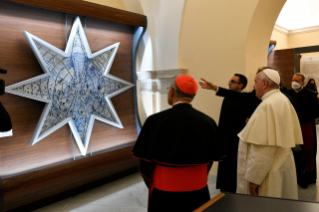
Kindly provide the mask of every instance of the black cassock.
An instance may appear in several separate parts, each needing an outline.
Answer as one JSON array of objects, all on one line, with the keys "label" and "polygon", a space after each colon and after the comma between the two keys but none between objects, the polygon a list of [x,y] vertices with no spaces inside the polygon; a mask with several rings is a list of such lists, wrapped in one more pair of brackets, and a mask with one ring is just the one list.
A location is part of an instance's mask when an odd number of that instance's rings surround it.
[{"label": "black cassock", "polygon": [[250,117],[257,107],[261,101],[256,97],[255,91],[251,92],[245,92],[241,93],[219,87],[218,91],[216,93],[217,96],[225,97],[222,104],[219,121],[218,128],[222,143],[224,148],[226,152],[227,157],[221,162],[219,162],[218,166],[217,181],[216,188],[226,192],[236,192],[237,182],[237,163],[238,147],[239,139],[237,135],[245,126],[246,119]]},{"label": "black cassock", "polygon": [[12,129],[12,125],[11,121],[10,116],[0,101],[0,134],[11,130]]},{"label": "black cassock", "polygon": [[294,100],[293,104],[298,116],[301,127],[304,145],[301,145],[306,155],[307,161],[307,171],[309,172],[306,177],[311,179],[304,179],[304,177],[298,178],[298,183],[305,183],[302,181],[307,181],[311,183],[315,183],[317,178],[316,172],[317,172],[316,162],[317,148],[317,138],[315,120],[319,114],[319,108],[317,96],[317,93],[314,92],[305,88],[297,93],[292,89],[289,90],[288,93]]},{"label": "black cassock", "polygon": [[170,109],[163,111],[148,117],[140,133],[133,150],[133,156],[140,159],[140,172],[143,177],[145,182],[149,189],[149,200],[148,211],[152,212],[157,211],[163,212],[172,211],[184,211],[182,212],[192,211],[199,207],[210,199],[207,184],[207,176],[213,161],[220,161],[225,155],[220,145],[219,138],[215,121],[203,113],[195,109],[189,104],[182,103],[174,106]]}]

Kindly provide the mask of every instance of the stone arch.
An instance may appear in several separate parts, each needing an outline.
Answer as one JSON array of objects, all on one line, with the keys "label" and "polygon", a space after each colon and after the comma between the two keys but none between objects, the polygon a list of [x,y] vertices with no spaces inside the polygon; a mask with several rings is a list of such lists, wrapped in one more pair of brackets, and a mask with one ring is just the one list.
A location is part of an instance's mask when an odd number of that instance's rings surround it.
[{"label": "stone arch", "polygon": [[267,52],[271,35],[276,21],[286,1],[287,0],[259,0],[258,4],[257,4],[250,23],[247,36],[246,45],[245,60],[246,74],[249,82],[247,86],[251,88],[253,85],[253,80],[256,72],[259,67],[267,65]]}]

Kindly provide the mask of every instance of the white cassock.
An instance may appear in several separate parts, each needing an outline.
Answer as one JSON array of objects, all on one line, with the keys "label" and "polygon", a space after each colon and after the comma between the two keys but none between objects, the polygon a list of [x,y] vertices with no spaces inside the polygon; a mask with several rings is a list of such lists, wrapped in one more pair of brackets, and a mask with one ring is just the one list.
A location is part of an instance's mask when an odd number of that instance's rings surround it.
[{"label": "white cassock", "polygon": [[287,97],[282,94],[279,89],[275,89],[268,92],[262,96],[262,103],[258,106],[245,127],[237,136],[240,138],[238,150],[237,188],[237,193],[249,194],[249,181],[258,185],[258,195],[264,196],[293,199],[298,199],[298,192],[295,165],[294,159],[291,148],[298,144],[303,144],[302,136],[299,121],[296,112]]}]

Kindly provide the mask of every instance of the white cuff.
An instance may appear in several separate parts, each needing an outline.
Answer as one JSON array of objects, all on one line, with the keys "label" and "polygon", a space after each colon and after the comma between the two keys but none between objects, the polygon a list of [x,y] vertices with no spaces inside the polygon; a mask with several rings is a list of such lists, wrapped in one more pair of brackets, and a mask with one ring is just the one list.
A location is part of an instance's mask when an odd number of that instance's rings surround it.
[{"label": "white cuff", "polygon": [[5,137],[12,136],[13,135],[12,130],[12,128],[10,131],[2,132],[0,132],[0,137]]}]

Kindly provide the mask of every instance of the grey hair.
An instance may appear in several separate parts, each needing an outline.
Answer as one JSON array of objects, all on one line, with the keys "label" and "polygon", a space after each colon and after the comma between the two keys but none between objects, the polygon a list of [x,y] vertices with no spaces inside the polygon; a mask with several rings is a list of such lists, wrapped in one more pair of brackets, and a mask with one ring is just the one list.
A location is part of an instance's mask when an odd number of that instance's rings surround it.
[{"label": "grey hair", "polygon": [[171,84],[171,86],[173,89],[175,93],[178,98],[188,98],[193,99],[195,96],[195,94],[193,95],[186,94],[181,91],[176,84],[176,78]]},{"label": "grey hair", "polygon": [[260,74],[260,79],[262,80],[266,80],[268,82],[268,86],[271,88],[279,88],[280,86],[266,76],[266,75],[262,70]]}]

